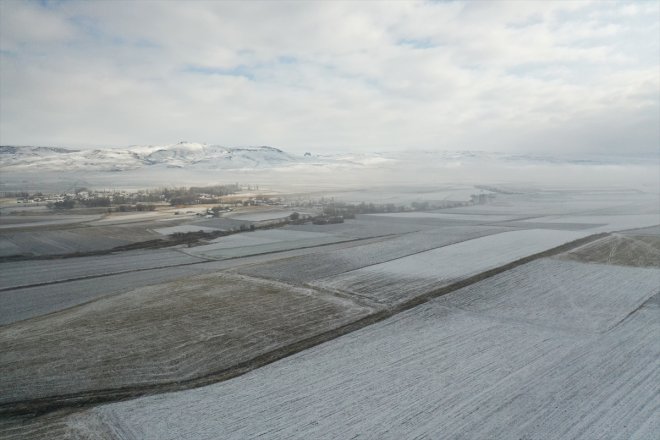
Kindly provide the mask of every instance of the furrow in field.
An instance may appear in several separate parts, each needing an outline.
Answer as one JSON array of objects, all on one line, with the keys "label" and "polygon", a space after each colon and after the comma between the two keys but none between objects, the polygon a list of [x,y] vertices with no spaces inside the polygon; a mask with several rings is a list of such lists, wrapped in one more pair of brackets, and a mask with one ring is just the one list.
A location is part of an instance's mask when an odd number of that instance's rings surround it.
[{"label": "furrow in field", "polygon": [[0,263],[0,284],[2,290],[6,290],[35,285],[60,282],[78,278],[85,278],[116,273],[195,263],[206,261],[202,258],[192,256],[173,250],[154,250],[150,251],[141,251],[125,252],[103,256],[45,260],[38,260]]},{"label": "furrow in field", "polygon": [[271,351],[354,321],[372,311],[349,301],[310,290],[236,276],[209,274],[141,288],[40,318],[0,327],[0,364],[3,374],[0,384],[0,403],[6,404],[63,395],[91,393],[97,391],[154,385],[198,377],[225,370]]},{"label": "furrow in field", "polygon": [[470,240],[347,272],[314,281],[312,285],[367,297],[377,302],[392,305],[397,304],[455,282],[533,254],[541,252],[585,236],[584,233],[564,231],[532,230],[524,230],[499,233]]},{"label": "furrow in field", "polygon": [[596,335],[530,325],[514,318],[508,321],[444,306],[440,301],[434,301],[226,382],[196,389],[101,406],[69,417],[66,422],[73,431],[92,432],[87,427],[102,427],[112,433],[111,439],[143,439],[182,438],[199,440],[214,439],[220,431],[227,440],[263,436],[271,439],[312,438],[374,438],[385,439],[416,438],[555,438],[559,439],[624,438],[652,439],[657,431],[657,420],[660,343],[660,308],[649,302],[619,325]]},{"label": "furrow in field", "polygon": [[414,254],[471,239],[502,232],[504,229],[493,227],[483,227],[479,226],[465,227],[454,226],[405,234],[375,243],[366,244],[361,246],[327,252],[319,252],[301,257],[288,259],[246,268],[240,271],[249,275],[297,283],[308,283],[318,279],[340,274],[368,266],[394,260]]}]

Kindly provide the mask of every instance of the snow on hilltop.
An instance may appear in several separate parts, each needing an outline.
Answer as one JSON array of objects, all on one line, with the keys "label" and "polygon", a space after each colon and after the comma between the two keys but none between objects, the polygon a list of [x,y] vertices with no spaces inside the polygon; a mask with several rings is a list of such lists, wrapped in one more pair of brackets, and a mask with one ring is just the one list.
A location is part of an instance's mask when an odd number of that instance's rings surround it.
[{"label": "snow on hilltop", "polygon": [[157,146],[133,146],[126,148],[84,149],[72,149],[52,147],[14,146],[0,146],[0,168],[4,171],[120,171],[140,169],[179,168],[206,170],[238,170],[282,168],[302,165],[311,166],[328,166],[354,168],[392,166],[414,166],[453,167],[470,164],[491,163],[507,164],[515,166],[531,164],[556,165],[570,164],[577,165],[592,165],[657,162],[657,158],[645,158],[639,159],[615,157],[577,158],[510,154],[478,151],[405,151],[385,153],[349,153],[324,155],[292,154],[269,146],[249,147],[227,147],[197,143],[181,142],[176,144]]},{"label": "snow on hilltop", "polygon": [[78,150],[61,148],[0,146],[0,161],[4,170],[80,170],[121,171],[156,166],[174,168],[180,168],[198,165],[211,169],[223,169],[266,168],[290,165],[299,162],[301,158],[295,157],[276,148],[264,146],[256,147],[226,147],[194,143],[181,142],[177,144],[161,146],[135,146],[123,149],[110,148],[106,149]]}]

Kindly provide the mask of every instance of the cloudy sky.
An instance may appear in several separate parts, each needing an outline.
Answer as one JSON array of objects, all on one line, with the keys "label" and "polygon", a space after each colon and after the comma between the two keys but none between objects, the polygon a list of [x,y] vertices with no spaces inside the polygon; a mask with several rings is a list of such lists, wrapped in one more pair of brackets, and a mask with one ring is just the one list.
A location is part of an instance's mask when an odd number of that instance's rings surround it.
[{"label": "cloudy sky", "polygon": [[658,153],[660,116],[660,4],[656,2],[494,2],[404,2],[229,2],[17,1],[0,1],[0,144],[8,145],[111,146],[170,143],[184,140],[226,145],[271,145],[294,151],[364,151],[419,149],[513,151],[540,153]]}]

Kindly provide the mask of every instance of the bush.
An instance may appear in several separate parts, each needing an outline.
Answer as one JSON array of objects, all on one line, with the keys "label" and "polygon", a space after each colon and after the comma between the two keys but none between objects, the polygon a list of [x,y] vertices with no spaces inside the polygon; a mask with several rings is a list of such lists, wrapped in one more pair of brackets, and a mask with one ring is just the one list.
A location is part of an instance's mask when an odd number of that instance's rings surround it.
[{"label": "bush", "polygon": [[66,200],[56,202],[53,204],[54,208],[59,210],[66,209],[70,209],[74,208],[75,204],[75,200],[68,199]]}]

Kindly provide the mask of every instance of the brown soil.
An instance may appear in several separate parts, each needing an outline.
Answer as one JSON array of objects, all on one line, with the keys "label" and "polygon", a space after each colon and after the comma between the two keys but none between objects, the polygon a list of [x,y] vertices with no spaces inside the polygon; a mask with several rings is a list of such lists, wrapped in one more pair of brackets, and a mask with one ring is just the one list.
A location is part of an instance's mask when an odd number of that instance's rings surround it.
[{"label": "brown soil", "polygon": [[584,262],[609,264],[639,267],[656,267],[660,268],[660,236],[646,235],[641,235],[635,236],[614,234],[601,239],[566,253],[560,256],[561,258]]},{"label": "brown soil", "polygon": [[230,368],[284,346],[359,319],[371,312],[369,308],[308,289],[238,276],[210,274],[142,288],[56,313],[6,326],[0,329],[0,369],[3,373],[0,382],[0,411],[31,400],[49,399],[56,396],[65,402],[72,396],[91,395],[109,390],[120,395],[124,389],[191,380]]}]

